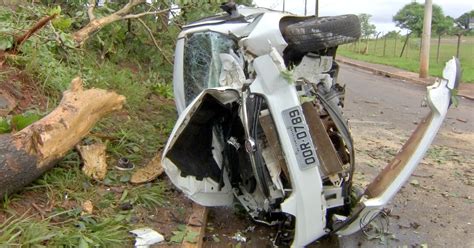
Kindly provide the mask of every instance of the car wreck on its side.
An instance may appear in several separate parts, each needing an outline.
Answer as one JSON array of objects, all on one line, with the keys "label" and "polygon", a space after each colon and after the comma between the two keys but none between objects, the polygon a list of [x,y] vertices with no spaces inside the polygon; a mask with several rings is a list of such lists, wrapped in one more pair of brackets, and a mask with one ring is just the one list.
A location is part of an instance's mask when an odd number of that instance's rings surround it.
[{"label": "car wreck on its side", "polygon": [[339,45],[356,41],[360,35],[360,23],[355,15],[328,17],[301,17],[268,9],[227,6],[228,13],[221,14],[198,21],[185,27],[177,39],[174,72],[174,90],[179,118],[164,150],[162,163],[172,182],[192,200],[205,206],[229,206],[236,200],[244,207],[255,222],[278,226],[279,232],[274,241],[276,245],[304,246],[327,234],[350,235],[368,224],[394,196],[415,169],[433,140],[445,117],[451,102],[451,91],[457,87],[460,70],[458,61],[454,58],[447,63],[442,79],[428,87],[426,101],[431,110],[398,153],[365,190],[355,189],[352,181],[355,168],[354,147],[347,121],[343,116],[344,88],[337,82],[338,66],[334,59]]}]

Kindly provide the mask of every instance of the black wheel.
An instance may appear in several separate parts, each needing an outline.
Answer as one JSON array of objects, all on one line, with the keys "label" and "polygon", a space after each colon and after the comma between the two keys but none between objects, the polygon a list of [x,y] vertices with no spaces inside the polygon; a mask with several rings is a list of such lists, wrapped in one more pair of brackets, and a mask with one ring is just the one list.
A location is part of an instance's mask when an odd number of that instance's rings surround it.
[{"label": "black wheel", "polygon": [[355,15],[340,15],[342,16],[318,17],[313,17],[301,19],[294,19],[282,20],[281,27],[282,34],[287,43],[289,49],[302,53],[312,52],[327,48],[336,47],[339,45],[353,42],[359,39],[361,34],[359,18]]}]

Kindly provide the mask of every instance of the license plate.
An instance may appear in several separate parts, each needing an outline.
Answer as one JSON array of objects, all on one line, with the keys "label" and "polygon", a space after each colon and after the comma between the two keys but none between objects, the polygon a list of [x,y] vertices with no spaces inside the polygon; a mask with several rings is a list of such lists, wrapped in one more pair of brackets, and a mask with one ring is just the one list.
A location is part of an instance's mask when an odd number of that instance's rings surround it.
[{"label": "license plate", "polygon": [[313,143],[302,110],[301,106],[297,106],[286,110],[285,109],[282,113],[285,125],[289,135],[297,160],[300,169],[304,170],[318,166],[319,166],[319,161],[317,157]]}]

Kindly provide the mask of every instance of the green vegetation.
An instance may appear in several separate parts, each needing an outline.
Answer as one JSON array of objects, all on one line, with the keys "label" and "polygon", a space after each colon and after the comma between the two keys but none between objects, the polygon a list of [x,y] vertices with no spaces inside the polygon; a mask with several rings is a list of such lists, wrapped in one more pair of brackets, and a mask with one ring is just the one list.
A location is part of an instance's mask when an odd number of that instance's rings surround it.
[{"label": "green vegetation", "polygon": [[[397,26],[403,29],[408,29],[412,33],[418,36],[421,35],[423,28],[424,4],[419,3],[415,2],[411,2],[398,11],[393,17],[393,21],[395,22]],[[443,25],[446,17],[444,16],[442,8],[438,5],[434,4],[432,6],[432,29],[435,30],[437,29],[438,25]]]},{"label": "green vegetation", "polygon": [[[0,6],[0,50],[12,49],[16,37],[24,33],[43,17],[53,14],[59,15],[22,44],[18,53],[12,56],[1,57],[7,67],[0,69],[0,83],[15,81],[19,92],[26,84],[40,101],[31,100],[28,107],[22,107],[9,116],[0,119],[0,133],[6,133],[24,128],[55,107],[61,98],[61,92],[67,89],[72,78],[79,75],[84,81],[86,87],[95,87],[113,90],[127,97],[125,109],[114,113],[97,124],[84,143],[99,140],[107,144],[109,170],[105,179],[99,182],[86,177],[81,170],[81,159],[77,152],[72,151],[55,167],[21,192],[4,198],[0,210],[0,246],[45,247],[123,247],[132,245],[133,237],[127,232],[136,228],[152,225],[140,216],[151,216],[161,207],[173,208],[179,199],[169,199],[169,188],[162,178],[146,185],[134,186],[129,184],[131,173],[115,170],[114,166],[119,158],[125,157],[138,166],[143,165],[164,146],[176,119],[171,82],[172,78],[172,57],[176,37],[184,23],[216,13],[219,9],[220,1],[176,1],[182,8],[180,13],[165,12],[161,15],[146,15],[136,19],[116,21],[105,26],[91,36],[81,47],[74,41],[74,33],[89,22],[86,0],[78,0],[65,2],[44,0],[32,4],[16,5],[14,10]],[[96,18],[107,16],[123,7],[127,1],[109,1],[103,6],[95,6],[94,13]],[[135,6],[133,14],[169,8],[170,1],[153,1]],[[94,208],[89,212],[83,208],[86,202]],[[168,223],[172,229],[180,223]],[[187,233],[186,239],[193,238]]]},{"label": "green vegetation", "polygon": [[[173,127],[177,116],[174,106],[171,82],[172,78],[172,60],[175,39],[184,23],[217,12],[220,2],[196,1],[184,1],[181,14],[174,13],[171,20],[168,15],[148,15],[140,18],[144,25],[138,20],[123,20],[109,24],[91,36],[82,47],[75,46],[73,34],[89,22],[85,0],[78,0],[55,6],[55,1],[37,1],[33,4],[15,6],[15,11],[0,5],[0,50],[10,49],[14,44],[14,37],[24,33],[43,17],[54,13],[60,15],[21,45],[18,54],[5,57],[4,67],[0,69],[0,84],[14,81],[19,92],[27,85],[29,105],[20,107],[9,116],[0,119],[0,133],[6,133],[22,129],[53,109],[61,98],[61,92],[67,89],[72,78],[79,75],[84,81],[86,87],[94,87],[113,90],[127,97],[127,102],[124,109],[109,116],[96,125],[84,142],[102,141],[107,144],[109,171],[104,181],[95,181],[85,176],[81,169],[81,159],[77,152],[71,151],[59,164],[21,192],[4,197],[0,210],[0,247],[20,246],[25,247],[127,247],[132,245],[133,237],[128,231],[151,224],[139,216],[151,216],[161,207],[173,208],[178,199],[170,199],[168,186],[162,178],[144,185],[136,186],[129,184],[131,173],[115,170],[114,166],[119,158],[125,157],[138,166],[143,165],[163,147]],[[94,9],[97,18],[106,16],[121,8],[128,1],[115,1]],[[156,8],[168,8],[169,1],[152,1],[152,4],[137,5],[134,14]],[[84,203],[92,202],[93,210],[88,213],[84,208]],[[157,42],[153,42],[145,25],[148,26]],[[172,230],[176,230],[179,223],[170,223]],[[187,234],[182,238],[191,239],[193,235]]]},{"label": "green vegetation", "polygon": [[[406,49],[402,57],[399,57],[404,39],[400,38],[396,39],[391,38],[387,38],[385,50],[385,57],[383,53],[384,49],[384,39],[380,38],[377,42],[373,39],[368,41],[368,46],[367,53],[363,55],[363,49],[365,49],[365,42],[350,44],[342,46],[338,49],[338,54],[346,57],[368,62],[389,65],[414,72],[419,72],[419,62],[420,38],[414,38],[410,40]],[[442,75],[442,70],[446,61],[456,55],[457,37],[443,37],[441,43],[438,63],[436,59],[437,55],[437,39],[431,39],[430,62],[430,75],[438,77]],[[462,38],[460,50],[460,59],[463,70],[462,81],[468,83],[474,83],[474,37],[466,37]]]}]

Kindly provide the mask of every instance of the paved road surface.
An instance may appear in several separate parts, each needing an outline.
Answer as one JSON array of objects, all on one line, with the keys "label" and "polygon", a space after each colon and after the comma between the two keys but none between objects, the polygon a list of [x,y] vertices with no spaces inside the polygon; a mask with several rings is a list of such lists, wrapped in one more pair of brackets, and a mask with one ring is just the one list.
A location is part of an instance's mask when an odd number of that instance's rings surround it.
[{"label": "paved road surface", "polygon": [[[339,75],[339,82],[346,84],[346,104],[345,111],[350,119],[378,121],[383,122],[392,123],[391,126],[410,130],[417,126],[412,123],[419,120],[424,114],[428,112],[428,108],[421,108],[422,101],[427,89],[423,86],[381,76],[373,75],[372,73],[346,65],[341,65],[341,69]],[[453,129],[460,132],[474,132],[474,101],[466,99],[460,99],[460,103],[458,107],[450,110],[443,128]]]}]

